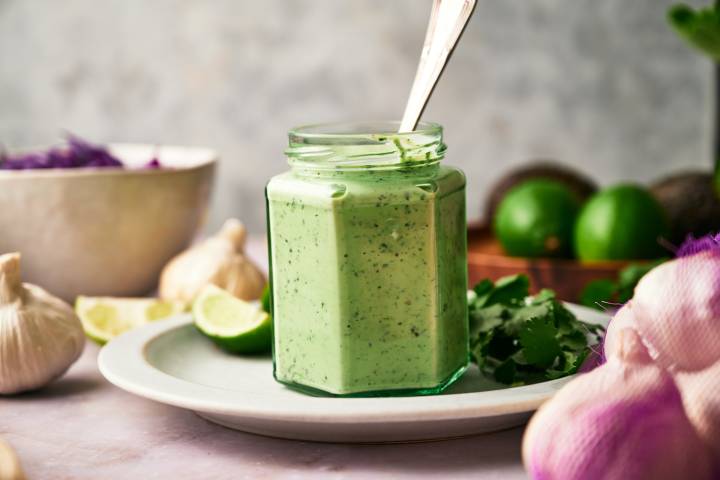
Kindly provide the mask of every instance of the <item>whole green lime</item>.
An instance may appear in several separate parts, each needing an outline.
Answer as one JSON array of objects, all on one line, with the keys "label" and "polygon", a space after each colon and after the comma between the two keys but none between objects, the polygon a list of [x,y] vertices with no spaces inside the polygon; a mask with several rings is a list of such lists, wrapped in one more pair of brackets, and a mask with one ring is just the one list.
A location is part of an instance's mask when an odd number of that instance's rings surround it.
[{"label": "whole green lime", "polygon": [[649,192],[640,186],[624,184],[604,189],[595,195],[586,203],[579,216],[575,228],[575,247],[577,257],[583,261],[648,259],[660,257],[667,253],[658,241],[667,237],[669,230],[666,215],[662,207]]},{"label": "whole green lime", "polygon": [[499,204],[494,220],[494,230],[496,236],[507,254],[512,256],[535,257],[556,257],[571,256],[573,251],[572,242],[574,225],[581,203],[567,186],[555,180],[543,179],[533,179],[521,183],[509,190]]}]

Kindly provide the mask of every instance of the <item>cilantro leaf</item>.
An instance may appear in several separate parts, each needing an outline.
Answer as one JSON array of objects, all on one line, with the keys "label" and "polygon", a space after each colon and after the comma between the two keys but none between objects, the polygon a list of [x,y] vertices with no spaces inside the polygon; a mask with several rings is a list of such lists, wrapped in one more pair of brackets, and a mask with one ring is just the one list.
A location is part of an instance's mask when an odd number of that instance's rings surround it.
[{"label": "cilantro leaf", "polygon": [[584,349],[588,344],[587,335],[581,330],[577,329],[570,332],[558,338],[558,342],[560,346],[566,350],[572,351]]},{"label": "cilantro leaf", "polygon": [[487,291],[482,295],[478,295],[478,305],[482,307],[500,303],[505,304],[518,302],[522,302],[529,293],[529,280],[527,276],[523,275],[512,275],[500,279],[494,283],[494,289]]},{"label": "cilantro leaf", "polygon": [[578,371],[589,355],[590,351],[589,349],[585,349],[578,354],[571,352],[563,352],[563,359],[560,366],[557,368],[548,369],[547,374],[547,379],[555,379],[574,374]]},{"label": "cilantro leaf", "polygon": [[524,357],[528,363],[535,365],[542,368],[547,368],[551,366],[561,352],[560,345],[556,337],[558,332],[557,329],[549,319],[545,318],[535,318],[527,322],[519,332],[519,342],[522,347]]},{"label": "cilantro leaf", "polygon": [[490,292],[494,289],[494,284],[490,279],[485,279],[475,285],[473,289],[475,293],[478,297],[482,297]]},{"label": "cilantro leaf", "polygon": [[470,352],[471,358],[482,370],[486,359],[487,346],[492,339],[494,333],[490,332],[484,334],[480,334],[476,339],[471,345]]},{"label": "cilantro leaf", "polygon": [[497,304],[481,309],[474,309],[470,311],[470,335],[474,336],[481,333],[490,331],[499,326],[505,321],[506,309],[502,304]]},{"label": "cilantro leaf", "polygon": [[534,296],[529,298],[530,304],[535,305],[544,303],[550,300],[555,300],[556,296],[555,292],[549,289],[542,289],[539,293]]},{"label": "cilantro leaf", "polygon": [[551,317],[552,315],[552,307],[551,303],[547,302],[542,304],[535,304],[518,306],[512,310],[511,315],[503,326],[503,330],[510,335],[517,336],[525,324],[527,322],[533,319]]}]

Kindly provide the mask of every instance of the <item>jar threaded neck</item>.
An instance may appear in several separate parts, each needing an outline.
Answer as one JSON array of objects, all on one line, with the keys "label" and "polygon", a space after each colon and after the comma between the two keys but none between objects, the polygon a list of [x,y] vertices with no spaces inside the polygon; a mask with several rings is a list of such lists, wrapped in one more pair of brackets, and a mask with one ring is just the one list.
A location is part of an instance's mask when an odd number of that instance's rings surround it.
[{"label": "jar threaded neck", "polygon": [[285,151],[290,167],[317,171],[394,170],[428,166],[436,164],[444,158],[446,147],[442,140],[442,126],[432,123],[421,123],[414,132],[396,133],[398,122],[376,122],[369,123],[327,124],[302,127],[291,130],[289,134],[289,146]]}]

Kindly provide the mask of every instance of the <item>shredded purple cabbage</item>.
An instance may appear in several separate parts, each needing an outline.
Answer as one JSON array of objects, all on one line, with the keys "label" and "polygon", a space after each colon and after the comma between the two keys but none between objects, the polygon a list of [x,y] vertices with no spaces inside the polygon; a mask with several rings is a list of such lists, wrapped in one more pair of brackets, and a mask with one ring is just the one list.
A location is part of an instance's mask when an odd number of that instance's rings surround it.
[{"label": "shredded purple cabbage", "polygon": [[[55,147],[43,152],[35,152],[10,155],[0,152],[0,170],[54,169],[79,168],[127,168],[119,159],[114,156],[103,146],[92,144],[73,135],[68,135],[66,145],[61,147]],[[147,169],[158,169],[163,167],[155,156],[142,168]]]},{"label": "shredded purple cabbage", "polygon": [[709,234],[698,238],[694,238],[693,234],[689,234],[686,239],[677,250],[676,253],[677,257],[685,257],[706,251],[713,250],[720,252],[720,233],[716,234]]},{"label": "shredded purple cabbage", "polygon": [[143,168],[148,169],[158,169],[162,168],[162,166],[158,158],[156,157],[155,157],[149,161]]}]

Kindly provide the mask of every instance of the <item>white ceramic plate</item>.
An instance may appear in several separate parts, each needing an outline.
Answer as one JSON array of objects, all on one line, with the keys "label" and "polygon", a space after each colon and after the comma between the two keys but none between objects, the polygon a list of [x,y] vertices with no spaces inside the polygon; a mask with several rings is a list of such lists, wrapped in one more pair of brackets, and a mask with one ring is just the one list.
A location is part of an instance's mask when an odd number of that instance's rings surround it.
[{"label": "white ceramic plate", "polygon": [[[507,388],[483,378],[473,367],[454,385],[442,395],[420,397],[334,398],[306,396],[276,383],[272,376],[271,357],[241,357],[224,353],[194,329],[189,314],[170,319],[156,322],[116,338],[103,348],[98,359],[100,371],[110,382],[127,391],[163,403],[192,410],[204,418],[231,428],[269,436],[316,441],[339,442],[402,442],[457,437],[509,428],[524,423],[537,408],[567,382],[567,378],[521,387]],[[608,315],[584,307],[569,306],[579,318],[587,322],[607,324]]]}]

